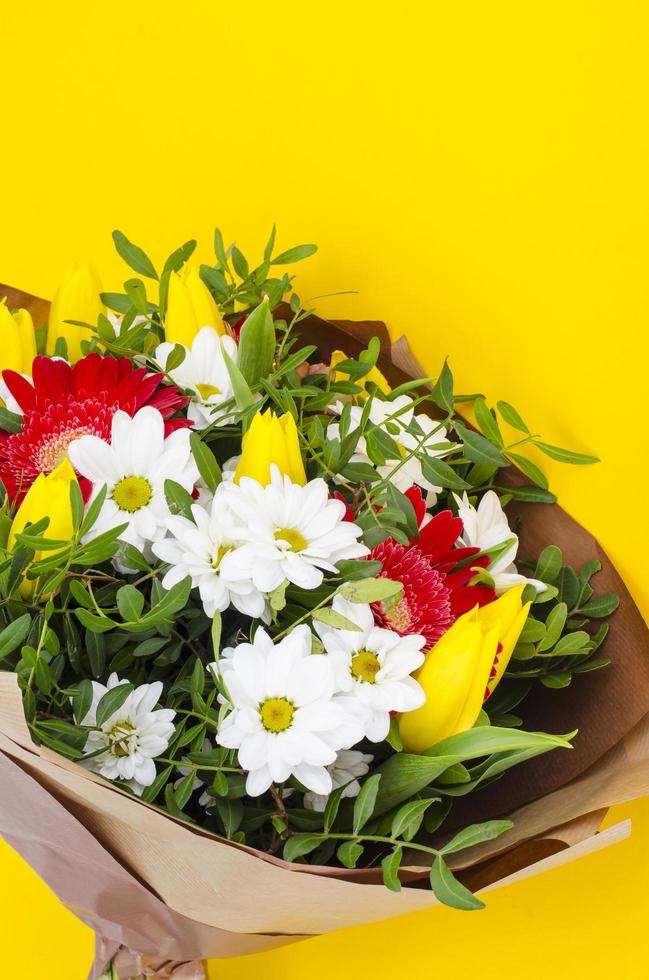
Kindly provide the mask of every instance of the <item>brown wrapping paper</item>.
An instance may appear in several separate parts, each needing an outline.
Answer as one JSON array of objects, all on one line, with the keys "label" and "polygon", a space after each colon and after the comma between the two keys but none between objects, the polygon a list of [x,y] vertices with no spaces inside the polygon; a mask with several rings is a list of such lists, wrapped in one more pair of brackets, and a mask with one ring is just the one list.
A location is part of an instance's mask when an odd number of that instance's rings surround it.
[{"label": "brown wrapping paper", "polygon": [[[33,745],[25,724],[15,675],[0,673],[0,833],[29,862],[68,907],[97,933],[97,955],[91,978],[96,979],[107,961],[112,961],[123,978],[129,975],[203,979],[202,959],[256,952],[342,927],[364,924],[438,904],[431,892],[415,886],[427,873],[413,854],[402,874],[403,890],[397,894],[385,890],[375,869],[355,871],[292,865],[206,833],[140,801],[49,750]],[[605,569],[597,583],[602,591],[616,591],[623,599],[605,649],[613,664],[605,670],[585,675],[566,692],[540,690],[529,703],[530,728],[561,733],[580,727],[574,751],[551,753],[520,767],[466,803],[458,819],[484,819],[495,814],[511,814],[516,826],[505,836],[457,856],[456,867],[471,888],[489,889],[543,871],[622,839],[629,831],[627,823],[596,834],[606,807],[649,793],[649,663],[647,629],[614,567],[604,556]],[[377,332],[382,342],[381,368],[393,383],[420,372],[404,340],[395,345],[392,356],[408,374],[390,362],[388,334],[383,324],[329,324],[312,316],[303,326],[305,340],[318,343],[323,360],[337,347],[353,355],[364,345],[362,338]],[[594,539],[557,506],[524,508],[520,548],[532,556],[551,540],[560,544],[571,563],[579,564],[602,553]],[[37,323],[47,315],[48,303],[13,289],[9,304],[29,307]]]}]

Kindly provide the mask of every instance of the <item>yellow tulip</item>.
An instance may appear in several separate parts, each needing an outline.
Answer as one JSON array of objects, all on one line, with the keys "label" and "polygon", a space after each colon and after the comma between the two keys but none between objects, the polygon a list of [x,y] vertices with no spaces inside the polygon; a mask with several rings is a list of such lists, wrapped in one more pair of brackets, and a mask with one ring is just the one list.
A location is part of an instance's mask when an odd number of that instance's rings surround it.
[{"label": "yellow tulip", "polygon": [[[49,516],[50,522],[43,534],[44,539],[70,541],[74,531],[70,498],[71,483],[76,481],[76,475],[72,466],[67,458],[49,474],[40,473],[28,491],[13,520],[8,539],[8,550],[12,551],[16,542],[16,536],[25,530],[28,524],[34,524],[45,516]],[[19,588],[20,595],[27,600],[33,598],[36,588],[36,581],[24,578]],[[43,553],[37,551],[33,560],[38,561]],[[47,555],[57,553],[48,550]]]},{"label": "yellow tulip", "polygon": [[[392,390],[386,378],[378,368],[374,366],[368,372],[359,379],[355,379],[354,383],[360,385],[364,391],[367,391],[367,382],[373,382],[384,394],[388,395]],[[347,359],[347,354],[339,349],[332,352],[330,364],[330,370],[332,370],[341,362]],[[347,375],[342,372],[334,371],[333,376],[334,381],[343,379],[349,380]]]},{"label": "yellow tulip", "polygon": [[305,485],[307,481],[300,449],[297,428],[292,415],[286,414],[279,417],[270,410],[255,415],[249,428],[243,438],[241,457],[233,479],[237,482],[243,477],[249,477],[256,480],[264,486],[270,483],[270,469],[272,464],[276,465],[282,474],[287,475],[294,484]]},{"label": "yellow tulip", "polygon": [[427,654],[425,662],[415,676],[425,691],[427,701],[421,708],[403,714],[399,721],[399,729],[405,751],[422,752],[446,738],[472,728],[478,719],[487,691],[491,693],[501,678],[529,613],[530,603],[523,605],[521,599],[523,587],[518,586],[486,606],[475,608],[458,619]]},{"label": "yellow tulip", "polygon": [[209,326],[222,336],[227,332],[225,326],[213,297],[201,279],[198,267],[192,263],[186,263],[179,272],[171,274],[169,281],[165,327],[166,342],[182,344],[190,350],[194,339],[202,327]]},{"label": "yellow tulip", "polygon": [[83,322],[95,326],[99,314],[107,312],[100,299],[101,283],[94,269],[86,264],[75,264],[68,268],[57,290],[52,303],[48,325],[47,345],[46,350],[48,355],[54,355],[57,340],[60,336],[66,340],[69,362],[74,363],[82,357],[81,340],[90,340],[91,336],[89,329],[65,322],[71,320]]},{"label": "yellow tulip", "polygon": [[4,299],[0,301],[0,372],[8,369],[23,374],[31,374],[33,360],[37,353],[34,326],[30,313],[26,309],[21,309],[11,312]]}]

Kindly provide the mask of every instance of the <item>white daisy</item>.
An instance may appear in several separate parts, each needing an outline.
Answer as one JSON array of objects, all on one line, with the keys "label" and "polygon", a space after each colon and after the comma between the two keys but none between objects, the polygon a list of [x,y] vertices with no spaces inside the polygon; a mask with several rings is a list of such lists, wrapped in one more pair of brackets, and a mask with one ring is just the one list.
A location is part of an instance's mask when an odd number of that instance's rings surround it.
[{"label": "white daisy", "polygon": [[[451,444],[448,440],[446,427],[424,414],[414,414],[413,400],[404,394],[390,401],[382,400],[376,397],[372,399],[369,414],[370,421],[380,428],[395,441],[401,455],[376,468],[383,479],[388,478],[399,491],[404,492],[414,485],[420,486],[431,494],[438,494],[441,488],[433,485],[423,475],[420,457],[408,454],[414,451],[433,457],[442,457],[448,454]],[[373,465],[368,455],[365,437],[361,435],[350,461]],[[364,408],[361,404],[350,407],[351,415],[350,432],[360,426]],[[328,439],[340,439],[339,423],[332,421],[327,430]],[[345,406],[339,401],[333,407],[334,411],[341,412]],[[433,446],[443,446],[435,450]]]},{"label": "white daisy", "polygon": [[72,463],[79,474],[89,479],[93,486],[89,504],[97,495],[103,486],[107,485],[107,495],[96,523],[88,533],[87,539],[91,539],[111,528],[124,524],[128,525],[119,538],[133,545],[148,558],[152,556],[150,544],[163,537],[171,514],[165,497],[164,486],[167,479],[173,480],[191,492],[200,474],[191,454],[188,429],[178,429],[165,438],[163,417],[154,407],[143,407],[132,417],[120,410],[113,416],[110,445],[95,435],[84,435],[71,444],[68,451]]},{"label": "white daisy", "polygon": [[[192,392],[192,398],[187,410],[188,418],[193,422],[196,429],[203,429],[214,423],[221,425],[227,424],[232,416],[219,411],[218,406],[234,397],[230,378],[223,355],[224,350],[236,364],[238,349],[236,342],[230,336],[220,336],[212,327],[206,326],[199,331],[193,342],[191,350],[185,348],[186,354],[181,364],[169,372],[171,379],[180,387]],[[171,353],[176,345],[166,342],[159,345],[155,352],[155,358],[164,369]]]},{"label": "white daisy", "polygon": [[[127,696],[124,702],[97,730],[89,732],[83,752],[93,757],[84,761],[85,766],[107,778],[125,780],[137,795],[154,782],[156,775],[155,759],[165,751],[174,732],[173,720],[176,714],[172,709],[154,709],[164,689],[161,681],[150,684],[140,685]],[[93,680],[93,697],[91,705],[81,724],[85,726],[96,726],[96,712],[100,699],[110,690],[127,682],[113,673],[105,686]]]},{"label": "white daisy", "polygon": [[312,480],[304,486],[294,484],[273,465],[271,469],[271,483],[265,487],[250,478],[243,477],[239,484],[223,482],[222,487],[225,500],[238,525],[235,533],[247,543],[224,556],[220,568],[221,575],[227,582],[252,581],[261,592],[269,593],[286,580],[305,589],[314,589],[323,581],[323,570],[334,572],[337,561],[366,556],[369,550],[357,541],[363,531],[353,523],[345,520],[345,504],[331,497],[323,479]]},{"label": "white daisy", "polygon": [[237,531],[237,526],[227,506],[221,484],[211,502],[206,507],[196,503],[191,507],[193,522],[183,516],[172,516],[167,519],[167,528],[171,536],[153,544],[152,549],[155,555],[171,566],[164,576],[162,583],[166,590],[190,575],[193,587],[198,587],[205,613],[210,618],[232,605],[243,614],[269,622],[267,598],[253,585],[252,579],[224,580],[221,575],[221,564],[224,557],[242,543]]},{"label": "white daisy", "polygon": [[454,494],[459,516],[463,522],[463,531],[456,544],[461,547],[476,547],[484,552],[510,541],[509,547],[499,556],[493,559],[487,569],[493,579],[497,595],[501,595],[516,585],[523,583],[533,585],[538,593],[545,591],[547,587],[542,581],[528,578],[518,573],[514,562],[518,549],[518,537],[511,530],[497,494],[490,490],[483,495],[478,505],[477,509],[471,505],[465,492],[461,498]]},{"label": "white daisy", "polygon": [[360,627],[359,631],[337,629],[318,622],[314,624],[332,664],[338,691],[354,698],[362,712],[366,737],[375,743],[385,739],[389,731],[391,712],[404,712],[414,710],[425,703],[425,694],[419,683],[411,676],[423,663],[425,638],[418,634],[402,636],[392,631],[376,627],[370,605],[349,602],[340,596],[335,596],[332,608]]},{"label": "white daisy", "polygon": [[[234,707],[221,725],[216,741],[224,747],[237,749],[239,765],[247,771],[246,792],[251,796],[260,796],[274,783],[283,783],[292,775],[309,790],[320,795],[330,794],[332,787],[332,777],[326,767],[335,762],[338,750],[346,747],[349,726],[344,709],[334,696],[334,678],[329,657],[311,654],[312,638],[309,628],[301,624],[276,645],[262,627],[256,631],[253,643],[240,644],[213,667],[223,678]],[[354,724],[354,738],[358,742],[363,732]]]},{"label": "white daisy", "polygon": [[[369,765],[373,760],[373,756],[354,750],[344,750],[338,753],[335,763],[327,767],[332,779],[332,791],[344,786],[340,798],[353,798],[357,796],[360,790],[359,778],[367,774],[369,770]],[[329,796],[307,792],[304,797],[304,807],[320,812],[324,811]]]}]

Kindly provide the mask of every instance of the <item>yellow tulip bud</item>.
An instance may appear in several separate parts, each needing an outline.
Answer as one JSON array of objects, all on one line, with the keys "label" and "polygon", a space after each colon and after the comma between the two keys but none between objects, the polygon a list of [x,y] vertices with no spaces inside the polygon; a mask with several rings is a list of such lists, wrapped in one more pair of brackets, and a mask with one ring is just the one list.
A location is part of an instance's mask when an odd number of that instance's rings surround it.
[{"label": "yellow tulip bud", "polygon": [[[29,489],[13,520],[8,539],[8,550],[12,551],[16,542],[16,536],[25,530],[27,525],[36,523],[46,515],[51,521],[42,536],[49,540],[70,540],[74,532],[70,496],[70,487],[72,482],[76,482],[76,476],[72,466],[67,458],[49,474],[41,473]],[[33,598],[36,590],[36,581],[24,578],[19,588],[20,595],[27,600]],[[43,555],[37,551],[33,560],[38,561]],[[48,550],[47,555],[57,553]]]},{"label": "yellow tulip bud", "polygon": [[233,479],[237,482],[243,477],[252,478],[264,486],[270,484],[271,474],[270,469],[272,464],[276,465],[281,473],[288,476],[294,484],[305,485],[307,480],[299,445],[299,440],[296,425],[292,415],[288,414],[278,417],[270,409],[255,415],[249,428],[243,438],[241,457]]},{"label": "yellow tulip bud", "polygon": [[8,369],[23,374],[31,374],[33,360],[37,353],[34,326],[30,313],[24,309],[20,309],[12,313],[7,306],[4,298],[0,303],[0,372]]},{"label": "yellow tulip bud", "polygon": [[69,362],[74,363],[82,357],[81,340],[90,340],[91,336],[89,329],[65,322],[69,320],[79,321],[95,326],[99,314],[106,312],[100,298],[102,289],[100,280],[92,267],[84,264],[77,264],[68,268],[58,288],[52,303],[48,325],[47,345],[46,350],[48,355],[54,355],[57,340],[60,336],[66,340]]},{"label": "yellow tulip bud", "polygon": [[213,297],[201,279],[199,268],[192,263],[186,263],[179,272],[170,274],[165,322],[165,337],[167,342],[182,344],[190,350],[194,339],[203,326],[211,326],[220,336],[227,333],[225,326]]},{"label": "yellow tulip bud", "polygon": [[501,679],[529,612],[530,603],[523,605],[521,601],[523,586],[511,590],[494,602],[482,607],[477,607],[459,618],[426,655],[426,660],[415,676],[426,693],[426,702],[420,709],[402,714],[399,721],[399,729],[405,751],[422,752],[446,738],[472,728],[478,719],[487,691],[491,693]]},{"label": "yellow tulip bud", "polygon": [[[364,391],[367,391],[367,382],[373,382],[384,394],[388,395],[392,390],[386,378],[378,368],[374,365],[368,372],[359,379],[355,379],[354,383],[362,387]],[[347,359],[347,354],[340,350],[334,350],[331,356],[330,370],[332,370],[341,362]],[[334,371],[333,376],[333,380],[349,380],[348,376],[342,372]]]}]

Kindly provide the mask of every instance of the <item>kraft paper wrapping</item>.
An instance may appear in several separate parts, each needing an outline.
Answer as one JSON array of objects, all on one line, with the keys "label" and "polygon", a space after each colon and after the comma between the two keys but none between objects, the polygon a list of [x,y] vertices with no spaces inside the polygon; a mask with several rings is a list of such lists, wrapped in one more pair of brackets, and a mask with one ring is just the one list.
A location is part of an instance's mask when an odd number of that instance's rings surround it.
[{"label": "kraft paper wrapping", "polygon": [[[437,905],[432,892],[416,886],[428,873],[414,853],[400,874],[404,887],[398,895],[385,889],[375,868],[360,871],[292,865],[202,831],[142,802],[77,765],[32,742],[25,723],[16,675],[0,672],[0,833],[36,870],[70,910],[97,932],[97,954],[91,977],[96,980],[105,963],[112,960],[121,977],[136,975],[203,980],[202,959],[258,952],[342,927],[360,925]],[[598,580],[599,590],[619,593],[622,601],[604,650],[613,662],[605,670],[584,675],[567,692],[539,690],[529,702],[533,729],[561,733],[580,727],[574,750],[551,753],[525,764],[461,805],[459,822],[510,814],[516,825],[506,836],[455,856],[458,873],[472,888],[490,889],[552,868],[623,838],[629,831],[628,822],[596,834],[607,807],[649,793],[649,644],[646,626],[618,574],[592,537],[556,505],[522,510],[521,551],[533,555],[551,540],[560,543],[568,560],[577,565],[593,557],[603,557],[605,568]],[[364,345],[363,338],[376,332],[382,342],[381,368],[393,384],[421,372],[404,339],[391,349],[384,324],[327,323],[312,316],[301,327],[305,341],[317,343],[324,361],[337,347],[354,356]],[[29,307],[37,323],[47,317],[47,302],[12,289],[9,304]]]}]

